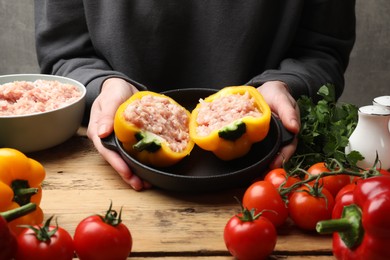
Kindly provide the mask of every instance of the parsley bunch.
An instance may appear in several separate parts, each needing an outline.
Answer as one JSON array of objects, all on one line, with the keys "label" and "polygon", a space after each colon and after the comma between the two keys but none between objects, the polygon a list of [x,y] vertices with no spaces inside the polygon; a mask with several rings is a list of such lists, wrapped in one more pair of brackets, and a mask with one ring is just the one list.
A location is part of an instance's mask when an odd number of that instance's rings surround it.
[{"label": "parsley bunch", "polygon": [[358,119],[358,109],[355,105],[346,103],[338,103],[336,100],[334,85],[328,84],[323,86],[319,89],[318,93],[322,98],[315,104],[310,97],[303,96],[297,100],[299,106],[301,119],[301,129],[298,135],[298,144],[297,149],[293,157],[289,161],[290,167],[307,167],[315,163],[328,160],[332,158],[335,159],[344,165],[350,167],[356,166],[356,162],[363,159],[360,153],[356,151],[346,154],[344,149],[348,144],[349,137],[356,127]]}]

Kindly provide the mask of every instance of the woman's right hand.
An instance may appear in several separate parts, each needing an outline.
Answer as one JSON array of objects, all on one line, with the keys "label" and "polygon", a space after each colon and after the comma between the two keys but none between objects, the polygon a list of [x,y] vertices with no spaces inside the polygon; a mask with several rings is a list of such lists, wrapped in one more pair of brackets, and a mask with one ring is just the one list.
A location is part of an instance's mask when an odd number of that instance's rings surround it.
[{"label": "woman's right hand", "polygon": [[102,156],[118,173],[126,183],[128,183],[133,189],[138,191],[150,187],[150,184],[146,183],[133,173],[126,163],[117,152],[108,149],[103,146],[100,139],[109,136],[113,131],[114,118],[116,111],[120,105],[136,92],[139,92],[131,83],[119,78],[110,78],[104,81],[101,91],[99,95],[94,102],[91,109],[90,119],[87,131],[88,138],[92,140],[97,150]]},{"label": "woman's right hand", "polygon": [[295,100],[289,92],[288,86],[284,83],[280,81],[270,81],[265,83],[261,86],[258,89],[276,116],[278,116],[281,121],[286,129],[296,135],[295,136],[292,142],[281,148],[279,152],[271,163],[269,168],[277,168],[282,167],[283,162],[289,159],[294,153],[296,149],[298,142],[297,135],[300,129],[300,116],[299,107]]}]

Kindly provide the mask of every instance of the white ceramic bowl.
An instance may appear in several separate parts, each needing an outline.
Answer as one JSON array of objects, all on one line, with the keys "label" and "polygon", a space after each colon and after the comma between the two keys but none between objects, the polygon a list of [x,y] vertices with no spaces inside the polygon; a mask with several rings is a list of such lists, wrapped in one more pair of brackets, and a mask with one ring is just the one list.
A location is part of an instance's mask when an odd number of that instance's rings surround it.
[{"label": "white ceramic bowl", "polygon": [[0,85],[3,84],[16,81],[33,81],[41,79],[44,80],[55,80],[62,83],[75,85],[82,93],[81,97],[75,102],[58,109],[44,112],[25,115],[5,116],[0,116],[0,147],[14,148],[25,153],[38,151],[50,148],[66,141],[76,133],[81,124],[85,107],[85,101],[86,89],[84,85],[79,82],[69,78],[51,75],[39,74],[15,74],[0,76]]}]

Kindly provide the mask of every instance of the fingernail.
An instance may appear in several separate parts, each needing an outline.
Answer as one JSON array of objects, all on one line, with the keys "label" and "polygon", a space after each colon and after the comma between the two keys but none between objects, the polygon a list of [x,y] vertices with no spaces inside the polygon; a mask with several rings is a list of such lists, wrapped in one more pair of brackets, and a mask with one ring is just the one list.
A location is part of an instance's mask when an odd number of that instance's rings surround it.
[{"label": "fingernail", "polygon": [[290,122],[291,125],[293,129],[294,129],[298,130],[299,128],[299,124],[297,120],[295,119],[291,119]]},{"label": "fingernail", "polygon": [[103,124],[104,125],[100,125],[98,128],[98,133],[97,131],[98,136],[103,136],[107,133],[108,129],[107,125]]}]

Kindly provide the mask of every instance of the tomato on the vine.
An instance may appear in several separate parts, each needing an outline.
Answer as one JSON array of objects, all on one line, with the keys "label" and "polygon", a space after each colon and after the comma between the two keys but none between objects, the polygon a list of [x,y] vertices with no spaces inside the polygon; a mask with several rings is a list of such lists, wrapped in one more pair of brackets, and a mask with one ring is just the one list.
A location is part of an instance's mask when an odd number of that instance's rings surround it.
[{"label": "tomato on the vine", "polygon": [[[380,168],[372,169],[370,168],[364,169],[369,172],[369,175],[370,177],[378,175],[386,176],[390,176],[390,172],[387,170]],[[353,176],[351,181],[352,183],[356,183],[360,180],[362,180],[366,178],[366,176]]]},{"label": "tomato on the vine", "polygon": [[243,208],[241,213],[232,217],[227,223],[224,229],[224,239],[226,247],[233,256],[241,260],[259,260],[266,259],[274,250],[277,240],[277,233],[273,224],[266,218],[261,215],[262,213],[255,215],[254,209],[250,210]]},{"label": "tomato on the vine", "polygon": [[310,231],[314,231],[318,221],[329,219],[331,218],[334,205],[334,198],[326,188],[319,189],[307,186],[303,186],[295,191],[293,193],[290,197],[289,202],[289,209],[290,217],[299,228]]},{"label": "tomato on the vine", "polygon": [[15,259],[18,260],[69,260],[73,259],[74,251],[73,241],[71,235],[64,229],[60,227],[49,225],[53,217],[50,217],[45,223],[44,225],[28,226],[17,236],[18,248]]},{"label": "tomato on the vine", "polygon": [[96,215],[88,217],[81,221],[76,228],[74,235],[74,242],[76,254],[80,260],[104,260],[108,259],[113,260],[124,260],[130,255],[132,247],[132,237],[130,232],[126,225],[122,223],[121,216],[122,209],[119,214],[119,216],[115,210],[112,210],[112,203],[105,215],[106,216]]},{"label": "tomato on the vine", "polygon": [[381,175],[386,175],[390,176],[390,171],[388,170],[383,169],[379,168],[380,169],[376,169],[379,171]]},{"label": "tomato on the vine", "polygon": [[268,219],[277,227],[281,226],[287,220],[288,216],[288,209],[286,204],[283,200],[277,189],[273,185],[272,183],[265,181],[258,181],[251,184],[246,190],[243,197],[243,208],[255,209],[257,214],[265,210],[262,215]]},{"label": "tomato on the vine", "polygon": [[[337,195],[338,191],[346,185],[350,183],[351,183],[351,179],[349,175],[343,174],[335,174],[331,176],[322,177],[320,183],[325,188],[331,193],[334,198]],[[307,171],[307,172],[312,175],[318,175],[322,173],[323,172],[330,172],[330,171],[326,166],[324,162],[314,163]]]},{"label": "tomato on the vine", "polygon": [[266,181],[270,182],[278,189],[283,183],[283,188],[287,188],[300,181],[300,179],[296,177],[290,176],[288,176],[288,173],[282,168],[277,168],[270,170],[264,177],[264,181]]}]

